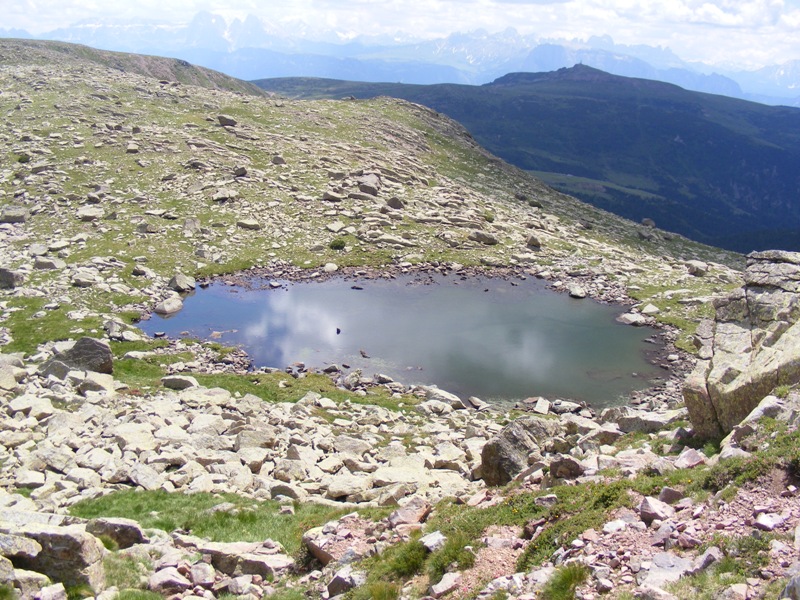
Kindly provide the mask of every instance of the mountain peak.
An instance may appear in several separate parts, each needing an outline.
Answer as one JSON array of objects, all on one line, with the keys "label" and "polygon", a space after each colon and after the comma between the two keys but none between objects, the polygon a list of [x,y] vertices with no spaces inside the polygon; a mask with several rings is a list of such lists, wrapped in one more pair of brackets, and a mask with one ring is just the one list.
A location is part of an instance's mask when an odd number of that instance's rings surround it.
[{"label": "mountain peak", "polygon": [[603,81],[607,82],[621,79],[620,77],[613,75],[601,70],[582,64],[577,64],[573,66],[562,68],[551,72],[529,73],[520,72],[507,74],[495,80],[487,85],[515,85],[546,81],[588,81],[599,82]]}]

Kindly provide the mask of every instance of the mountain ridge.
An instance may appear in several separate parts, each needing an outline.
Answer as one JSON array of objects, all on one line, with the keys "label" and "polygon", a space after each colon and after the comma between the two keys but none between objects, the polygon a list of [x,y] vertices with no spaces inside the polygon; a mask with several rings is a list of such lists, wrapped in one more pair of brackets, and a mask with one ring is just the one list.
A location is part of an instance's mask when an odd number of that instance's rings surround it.
[{"label": "mountain ridge", "polygon": [[549,73],[509,74],[483,86],[375,84],[308,79],[259,80],[254,83],[271,91],[294,97],[361,98],[389,95],[424,104],[461,122],[489,150],[519,167],[532,171],[559,189],[634,220],[653,218],[663,227],[701,241],[745,252],[769,247],[773,234],[779,234],[789,250],[800,248],[800,209],[794,200],[800,189],[793,165],[800,161],[800,110],[787,107],[772,107],[737,99],[689,91],[669,83],[611,75],[583,64]]}]

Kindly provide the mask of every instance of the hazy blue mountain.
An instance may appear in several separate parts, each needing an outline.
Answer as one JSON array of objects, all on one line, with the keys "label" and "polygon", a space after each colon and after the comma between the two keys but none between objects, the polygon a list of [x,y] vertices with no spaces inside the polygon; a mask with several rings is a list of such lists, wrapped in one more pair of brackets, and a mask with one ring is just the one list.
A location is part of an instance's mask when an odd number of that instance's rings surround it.
[{"label": "hazy blue mountain", "polygon": [[[494,34],[483,30],[454,33],[444,38],[423,41],[404,31],[392,36],[367,36],[344,40],[339,32],[300,22],[278,26],[253,16],[226,22],[221,16],[208,12],[199,12],[186,24],[171,25],[153,20],[132,22],[101,20],[84,21],[43,34],[37,37],[84,44],[103,49],[171,56],[187,60],[243,78],[269,78],[284,75],[414,83],[487,83],[509,72],[528,71],[547,71],[583,64],[622,76],[655,79],[697,91],[721,94],[773,104],[800,105],[800,61],[792,61],[754,71],[724,71],[705,65],[684,62],[667,47],[616,44],[609,35],[592,36],[587,40],[544,39],[519,33],[512,28]],[[6,37],[31,37],[25,31],[0,31]],[[269,50],[272,54],[263,54],[257,50]]]},{"label": "hazy blue mountain", "polygon": [[800,109],[765,105],[727,97],[690,91],[668,83],[613,75],[582,64],[572,68],[543,73],[512,73],[483,86],[381,84],[296,78],[253,82],[265,89],[293,97],[366,98],[385,94],[424,104],[461,122],[481,144],[505,160],[534,173],[553,186],[593,204],[632,219],[654,218],[659,226],[709,244],[740,251],[777,247],[800,251]]}]

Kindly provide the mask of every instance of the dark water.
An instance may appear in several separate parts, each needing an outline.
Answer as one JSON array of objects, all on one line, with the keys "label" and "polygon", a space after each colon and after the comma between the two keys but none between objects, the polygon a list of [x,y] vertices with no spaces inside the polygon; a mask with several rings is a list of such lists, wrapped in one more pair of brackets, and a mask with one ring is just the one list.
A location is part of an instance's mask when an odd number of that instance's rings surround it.
[{"label": "dark water", "polygon": [[652,329],[625,326],[614,322],[621,309],[588,300],[574,300],[546,289],[540,282],[491,279],[467,279],[439,276],[427,285],[413,284],[410,276],[404,279],[359,281],[336,279],[313,283],[287,284],[281,289],[249,289],[216,283],[186,299],[184,309],[168,320],[157,316],[139,325],[146,333],[165,332],[171,337],[186,335],[244,347],[257,366],[283,367],[299,361],[311,368],[322,368],[331,363],[363,369],[365,377],[381,372],[407,384],[432,384],[465,397],[473,395],[490,402],[512,401],[538,395],[586,401],[597,408],[614,404],[631,391],[648,387],[652,379],[663,375],[663,370],[649,363],[644,352],[658,349],[644,340],[654,334]]}]

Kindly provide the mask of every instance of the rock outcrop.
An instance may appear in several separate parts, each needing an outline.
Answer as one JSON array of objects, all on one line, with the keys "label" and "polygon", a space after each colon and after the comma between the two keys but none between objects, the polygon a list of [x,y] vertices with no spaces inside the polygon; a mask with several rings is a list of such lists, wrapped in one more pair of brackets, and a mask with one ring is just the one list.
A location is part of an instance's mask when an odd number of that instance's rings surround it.
[{"label": "rock outcrop", "polygon": [[744,286],[726,297],[715,300],[716,317],[713,322],[704,322],[698,329],[699,360],[694,371],[687,379],[684,389],[684,398],[696,433],[704,437],[718,437],[728,432],[746,417],[759,402],[777,386],[800,382],[800,252],[766,251],[749,254]]}]

